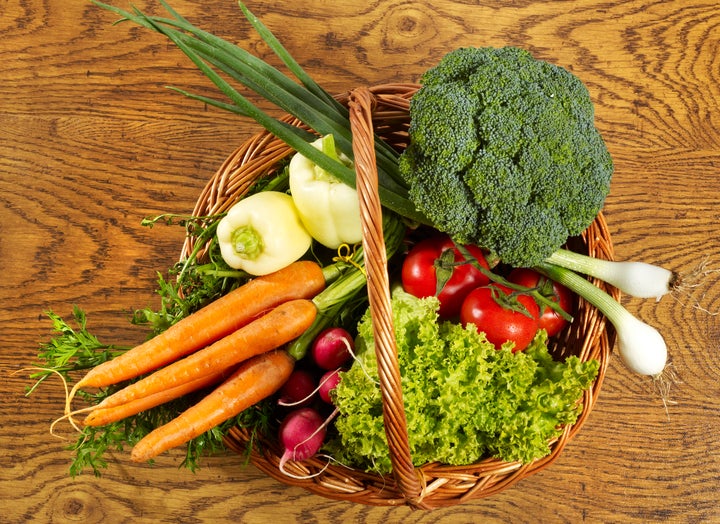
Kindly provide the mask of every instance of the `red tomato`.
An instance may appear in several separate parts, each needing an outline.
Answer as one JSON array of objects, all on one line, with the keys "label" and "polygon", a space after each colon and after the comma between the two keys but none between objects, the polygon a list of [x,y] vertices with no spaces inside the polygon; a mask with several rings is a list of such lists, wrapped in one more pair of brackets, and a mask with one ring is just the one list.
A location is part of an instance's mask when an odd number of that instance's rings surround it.
[{"label": "red tomato", "polygon": [[[493,343],[498,350],[507,341],[514,342],[513,352],[522,351],[526,349],[535,336],[538,329],[538,319],[539,309],[535,301],[531,296],[523,294],[513,295],[510,289],[497,283],[480,287],[470,292],[463,303],[460,314],[461,324],[466,325],[470,323],[475,324],[478,330],[484,332],[489,342]],[[525,314],[502,302],[512,302],[512,296],[527,310]]]},{"label": "red tomato", "polygon": [[[439,316],[444,319],[456,317],[459,313],[464,299],[470,291],[477,287],[488,284],[489,280],[481,271],[469,263],[453,266],[453,262],[461,262],[465,260],[448,235],[443,234],[424,239],[411,248],[403,263],[402,270],[402,284],[405,291],[417,297],[422,298],[430,296],[438,296],[440,303]],[[438,281],[437,265],[446,259],[440,256],[450,249],[454,256],[445,267],[452,272],[439,294],[437,293]],[[485,269],[489,267],[482,250],[475,246],[465,246],[471,254]],[[442,279],[442,267],[440,274]]]},{"label": "red tomato", "polygon": [[[572,315],[574,308],[574,295],[570,290],[558,283],[551,281],[544,276],[531,269],[525,268],[518,268],[512,270],[508,276],[508,280],[513,283],[529,288],[537,288],[545,297],[558,303],[561,308],[566,312]],[[539,318],[539,327],[545,329],[550,337],[559,333],[568,323],[567,321],[550,307],[545,306]]]}]

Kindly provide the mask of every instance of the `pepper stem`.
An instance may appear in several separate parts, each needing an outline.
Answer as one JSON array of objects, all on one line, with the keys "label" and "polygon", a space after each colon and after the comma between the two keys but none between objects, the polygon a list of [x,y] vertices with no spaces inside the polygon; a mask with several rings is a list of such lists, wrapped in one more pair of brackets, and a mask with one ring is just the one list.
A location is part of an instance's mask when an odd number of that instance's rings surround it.
[{"label": "pepper stem", "polygon": [[253,260],[259,257],[262,253],[264,249],[264,244],[261,236],[253,226],[245,225],[234,230],[231,236],[231,240],[233,249],[237,255],[248,260]]}]

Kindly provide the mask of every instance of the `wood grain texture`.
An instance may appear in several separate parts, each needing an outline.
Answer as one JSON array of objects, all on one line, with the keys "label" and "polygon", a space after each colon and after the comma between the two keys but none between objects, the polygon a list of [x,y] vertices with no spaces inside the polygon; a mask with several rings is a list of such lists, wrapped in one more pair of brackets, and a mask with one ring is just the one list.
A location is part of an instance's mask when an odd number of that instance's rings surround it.
[{"label": "wood grain texture", "polygon": [[[129,463],[128,451],[114,453],[104,477],[69,477],[67,442],[49,436],[48,425],[62,411],[63,389],[48,385],[26,398],[27,375],[11,373],[30,363],[50,330],[44,310],[68,316],[76,303],[87,311],[91,329],[107,342],[136,343],[145,335],[126,321],[129,310],[155,303],[155,277],[175,261],[182,243],[182,230],[141,227],[142,217],[163,212],[189,212],[205,182],[233,148],[257,129],[243,120],[185,99],[164,87],[171,84],[210,95],[214,91],[183,55],[160,37],[130,25],[111,26],[116,17],[83,1],[5,0],[0,2],[0,313],[4,334],[0,357],[2,404],[0,408],[0,497],[3,522],[401,522],[694,522],[720,522],[720,317],[706,313],[720,311],[720,273],[710,273],[685,295],[656,302],[626,299],[627,308],[665,333],[680,382],[674,386],[668,413],[647,382],[629,374],[617,358],[612,361],[595,411],[555,464],[498,496],[424,514],[404,508],[374,508],[327,500],[268,479],[234,455],[209,458],[196,475],[178,468],[181,452],[164,455],[153,467]],[[520,0],[506,2],[397,0],[274,2],[255,0],[248,4],[314,77],[330,91],[394,81],[413,82],[448,50],[467,45],[518,45],[573,71],[587,83],[596,105],[597,122],[615,159],[616,171],[605,211],[620,259],[639,258],[689,274],[705,260],[709,269],[720,267],[720,111],[720,7],[715,0],[540,1]],[[196,24],[271,58],[244,22],[234,1],[171,0],[171,5]],[[153,1],[137,1],[139,8],[160,14],[160,7]]]}]

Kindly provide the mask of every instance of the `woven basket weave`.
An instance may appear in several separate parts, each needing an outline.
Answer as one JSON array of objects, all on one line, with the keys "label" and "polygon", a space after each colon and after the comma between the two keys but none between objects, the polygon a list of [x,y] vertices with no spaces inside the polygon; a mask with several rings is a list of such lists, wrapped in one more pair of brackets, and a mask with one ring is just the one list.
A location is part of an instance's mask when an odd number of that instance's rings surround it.
[{"label": "woven basket weave", "polygon": [[[284,466],[297,479],[284,474],[278,468],[282,452],[279,443],[268,436],[251,453],[251,461],[256,467],[284,483],[299,486],[321,496],[365,504],[390,506],[407,505],[423,510],[453,505],[465,500],[484,497],[497,493],[551,464],[586,420],[597,398],[606,370],[615,335],[611,327],[594,307],[580,298],[574,321],[553,343],[551,349],[557,359],[577,354],[582,360],[597,359],[601,362],[598,377],[584,395],[582,412],[575,424],[565,426],[561,435],[551,443],[551,454],[528,465],[489,458],[468,466],[452,466],[435,463],[414,466],[410,455],[390,307],[389,285],[377,187],[377,175],[373,140],[378,137],[399,149],[406,147],[410,99],[420,86],[412,84],[389,84],[355,90],[336,97],[350,109],[358,193],[360,197],[369,302],[374,321],[380,381],[384,407],[384,418],[393,468],[393,476],[382,476],[328,463],[326,459],[316,458]],[[208,183],[199,198],[194,211],[195,216],[206,216],[225,211],[236,202],[259,177],[272,176],[281,161],[293,154],[293,150],[269,133],[260,132],[241,145],[224,163]],[[612,260],[612,245],[603,215],[599,214],[593,224],[580,237],[569,239],[568,248],[599,258]],[[245,454],[250,435],[240,428],[234,428],[226,438],[227,447]],[[183,257],[193,249],[195,239],[189,236],[183,248]],[[594,282],[618,299],[619,292],[601,282]],[[287,116],[285,121],[301,127],[299,122]]]}]

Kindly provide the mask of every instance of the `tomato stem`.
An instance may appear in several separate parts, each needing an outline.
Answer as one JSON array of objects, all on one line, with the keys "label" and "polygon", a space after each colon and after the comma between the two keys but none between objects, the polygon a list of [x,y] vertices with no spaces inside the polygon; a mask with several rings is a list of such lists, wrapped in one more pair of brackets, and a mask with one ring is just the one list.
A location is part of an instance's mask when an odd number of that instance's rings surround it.
[{"label": "tomato stem", "polygon": [[529,288],[509,281],[500,275],[484,267],[470,252],[465,246],[455,243],[455,245],[465,259],[462,263],[468,263],[472,265],[492,281],[507,287],[521,294],[527,294],[532,296],[542,311],[544,306],[550,308],[563,318],[569,322],[573,322],[573,316],[563,310],[559,303],[550,299],[543,295],[537,287],[533,288]]}]

